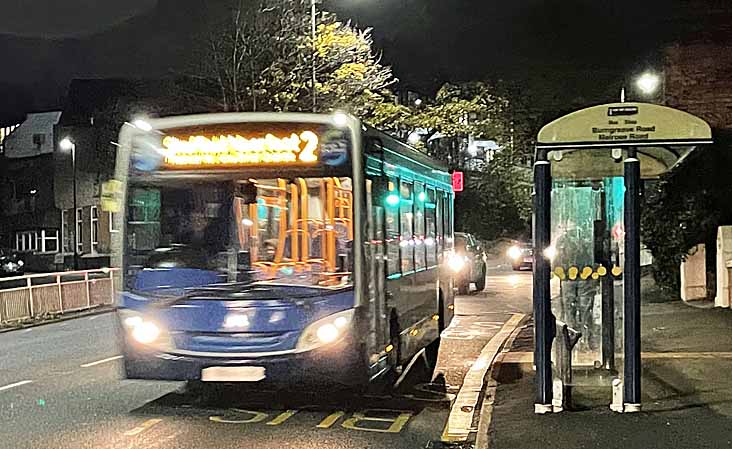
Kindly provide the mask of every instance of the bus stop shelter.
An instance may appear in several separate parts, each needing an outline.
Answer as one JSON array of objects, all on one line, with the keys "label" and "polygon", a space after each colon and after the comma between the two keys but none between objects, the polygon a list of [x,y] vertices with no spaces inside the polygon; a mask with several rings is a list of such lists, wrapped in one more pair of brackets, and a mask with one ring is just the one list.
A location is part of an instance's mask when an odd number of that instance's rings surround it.
[{"label": "bus stop shelter", "polygon": [[641,103],[615,103],[590,107],[568,114],[544,126],[538,134],[534,168],[534,213],[533,220],[534,256],[533,304],[535,325],[536,413],[560,412],[570,397],[572,385],[608,386],[613,392],[612,409],[619,412],[639,411],[641,406],[640,289],[640,201],[643,180],[656,178],[675,167],[698,146],[712,142],[711,130],[708,124],[699,118],[682,111],[660,105]]}]

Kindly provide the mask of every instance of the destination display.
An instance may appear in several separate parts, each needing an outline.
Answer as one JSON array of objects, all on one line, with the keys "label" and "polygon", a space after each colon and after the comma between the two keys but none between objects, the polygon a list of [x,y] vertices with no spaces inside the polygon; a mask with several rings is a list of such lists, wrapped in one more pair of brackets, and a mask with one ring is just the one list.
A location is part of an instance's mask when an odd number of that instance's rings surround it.
[{"label": "destination display", "polygon": [[287,166],[299,167],[332,166],[343,166],[349,159],[351,140],[348,131],[319,124],[265,123],[240,123],[242,124],[202,126],[164,130],[160,133],[142,133],[134,138],[132,154],[132,166],[139,171],[213,169],[233,169],[245,167],[264,167]]}]

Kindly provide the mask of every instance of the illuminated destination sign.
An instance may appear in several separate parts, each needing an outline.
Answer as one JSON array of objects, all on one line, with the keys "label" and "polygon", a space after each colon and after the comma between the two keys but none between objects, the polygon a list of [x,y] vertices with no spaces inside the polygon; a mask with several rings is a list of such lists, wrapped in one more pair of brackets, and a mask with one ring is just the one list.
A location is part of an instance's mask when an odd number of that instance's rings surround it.
[{"label": "illuminated destination sign", "polygon": [[214,136],[193,135],[187,137],[165,136],[162,141],[162,147],[160,151],[164,158],[164,165],[171,167],[232,166],[264,165],[271,164],[296,164],[309,165],[318,162],[319,136],[312,131],[307,130],[301,132],[283,136],[267,134],[262,137],[245,137],[238,134],[229,134]]}]

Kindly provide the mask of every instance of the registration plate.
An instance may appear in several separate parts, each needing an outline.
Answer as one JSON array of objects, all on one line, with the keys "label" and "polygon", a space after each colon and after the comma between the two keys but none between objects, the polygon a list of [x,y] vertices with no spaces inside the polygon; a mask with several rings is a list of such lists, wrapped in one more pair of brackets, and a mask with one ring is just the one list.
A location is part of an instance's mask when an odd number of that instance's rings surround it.
[{"label": "registration plate", "polygon": [[265,379],[266,375],[264,367],[250,366],[245,366],[243,367],[214,367],[204,368],[201,373],[201,380],[205,382],[256,382]]},{"label": "registration plate", "polygon": [[524,262],[527,263],[531,263],[533,262],[533,258],[529,257],[525,257],[527,258],[524,258]]}]

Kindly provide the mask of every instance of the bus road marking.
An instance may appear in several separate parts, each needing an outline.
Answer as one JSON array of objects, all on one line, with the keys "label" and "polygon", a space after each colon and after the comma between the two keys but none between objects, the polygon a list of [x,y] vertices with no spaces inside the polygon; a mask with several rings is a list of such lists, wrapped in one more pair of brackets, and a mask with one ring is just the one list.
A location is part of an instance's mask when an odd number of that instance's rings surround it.
[{"label": "bus road marking", "polygon": [[106,363],[112,361],[121,359],[124,356],[120,355],[116,355],[118,356],[114,356],[100,360],[80,365],[80,367],[85,368],[91,367]]},{"label": "bus road marking", "polygon": [[298,413],[299,410],[287,410],[276,417],[272,420],[266,423],[266,425],[274,426],[279,425],[283,423],[288,419],[297,413]]},{"label": "bus road marking", "polygon": [[[355,412],[342,422],[341,427],[350,430],[385,433],[400,433],[405,427],[414,414],[410,411],[385,409],[368,409],[360,412]],[[232,409],[223,415],[209,417],[209,421],[226,424],[251,424],[262,423],[269,426],[277,426],[282,424],[298,413],[304,409],[290,409],[276,415],[272,420],[265,422],[270,415],[264,412],[252,410]],[[315,427],[319,429],[330,429],[345,416],[347,412],[338,410],[331,413],[318,423]]]},{"label": "bus road marking", "polygon": [[161,422],[162,422],[162,419],[153,418],[148,420],[144,422],[139,426],[125,432],[124,433],[125,436],[134,436],[139,434]]},{"label": "bus road marking", "polygon": [[0,387],[0,391],[4,391],[7,390],[24,385],[34,382],[31,380],[23,380],[25,381],[21,381],[11,384]]},{"label": "bus road marking", "polygon": [[[383,433],[400,433],[413,415],[412,412],[394,410],[378,409],[371,409],[354,413],[352,417],[346,420],[342,423],[342,427],[351,430],[356,430]],[[359,426],[358,423],[390,423],[388,429]],[[368,416],[366,412],[386,413],[399,414],[394,418]]]},{"label": "bus road marking", "polygon": [[328,416],[315,427],[325,429],[329,428],[335,424],[339,419],[345,415],[345,412],[341,411],[336,411]]}]

